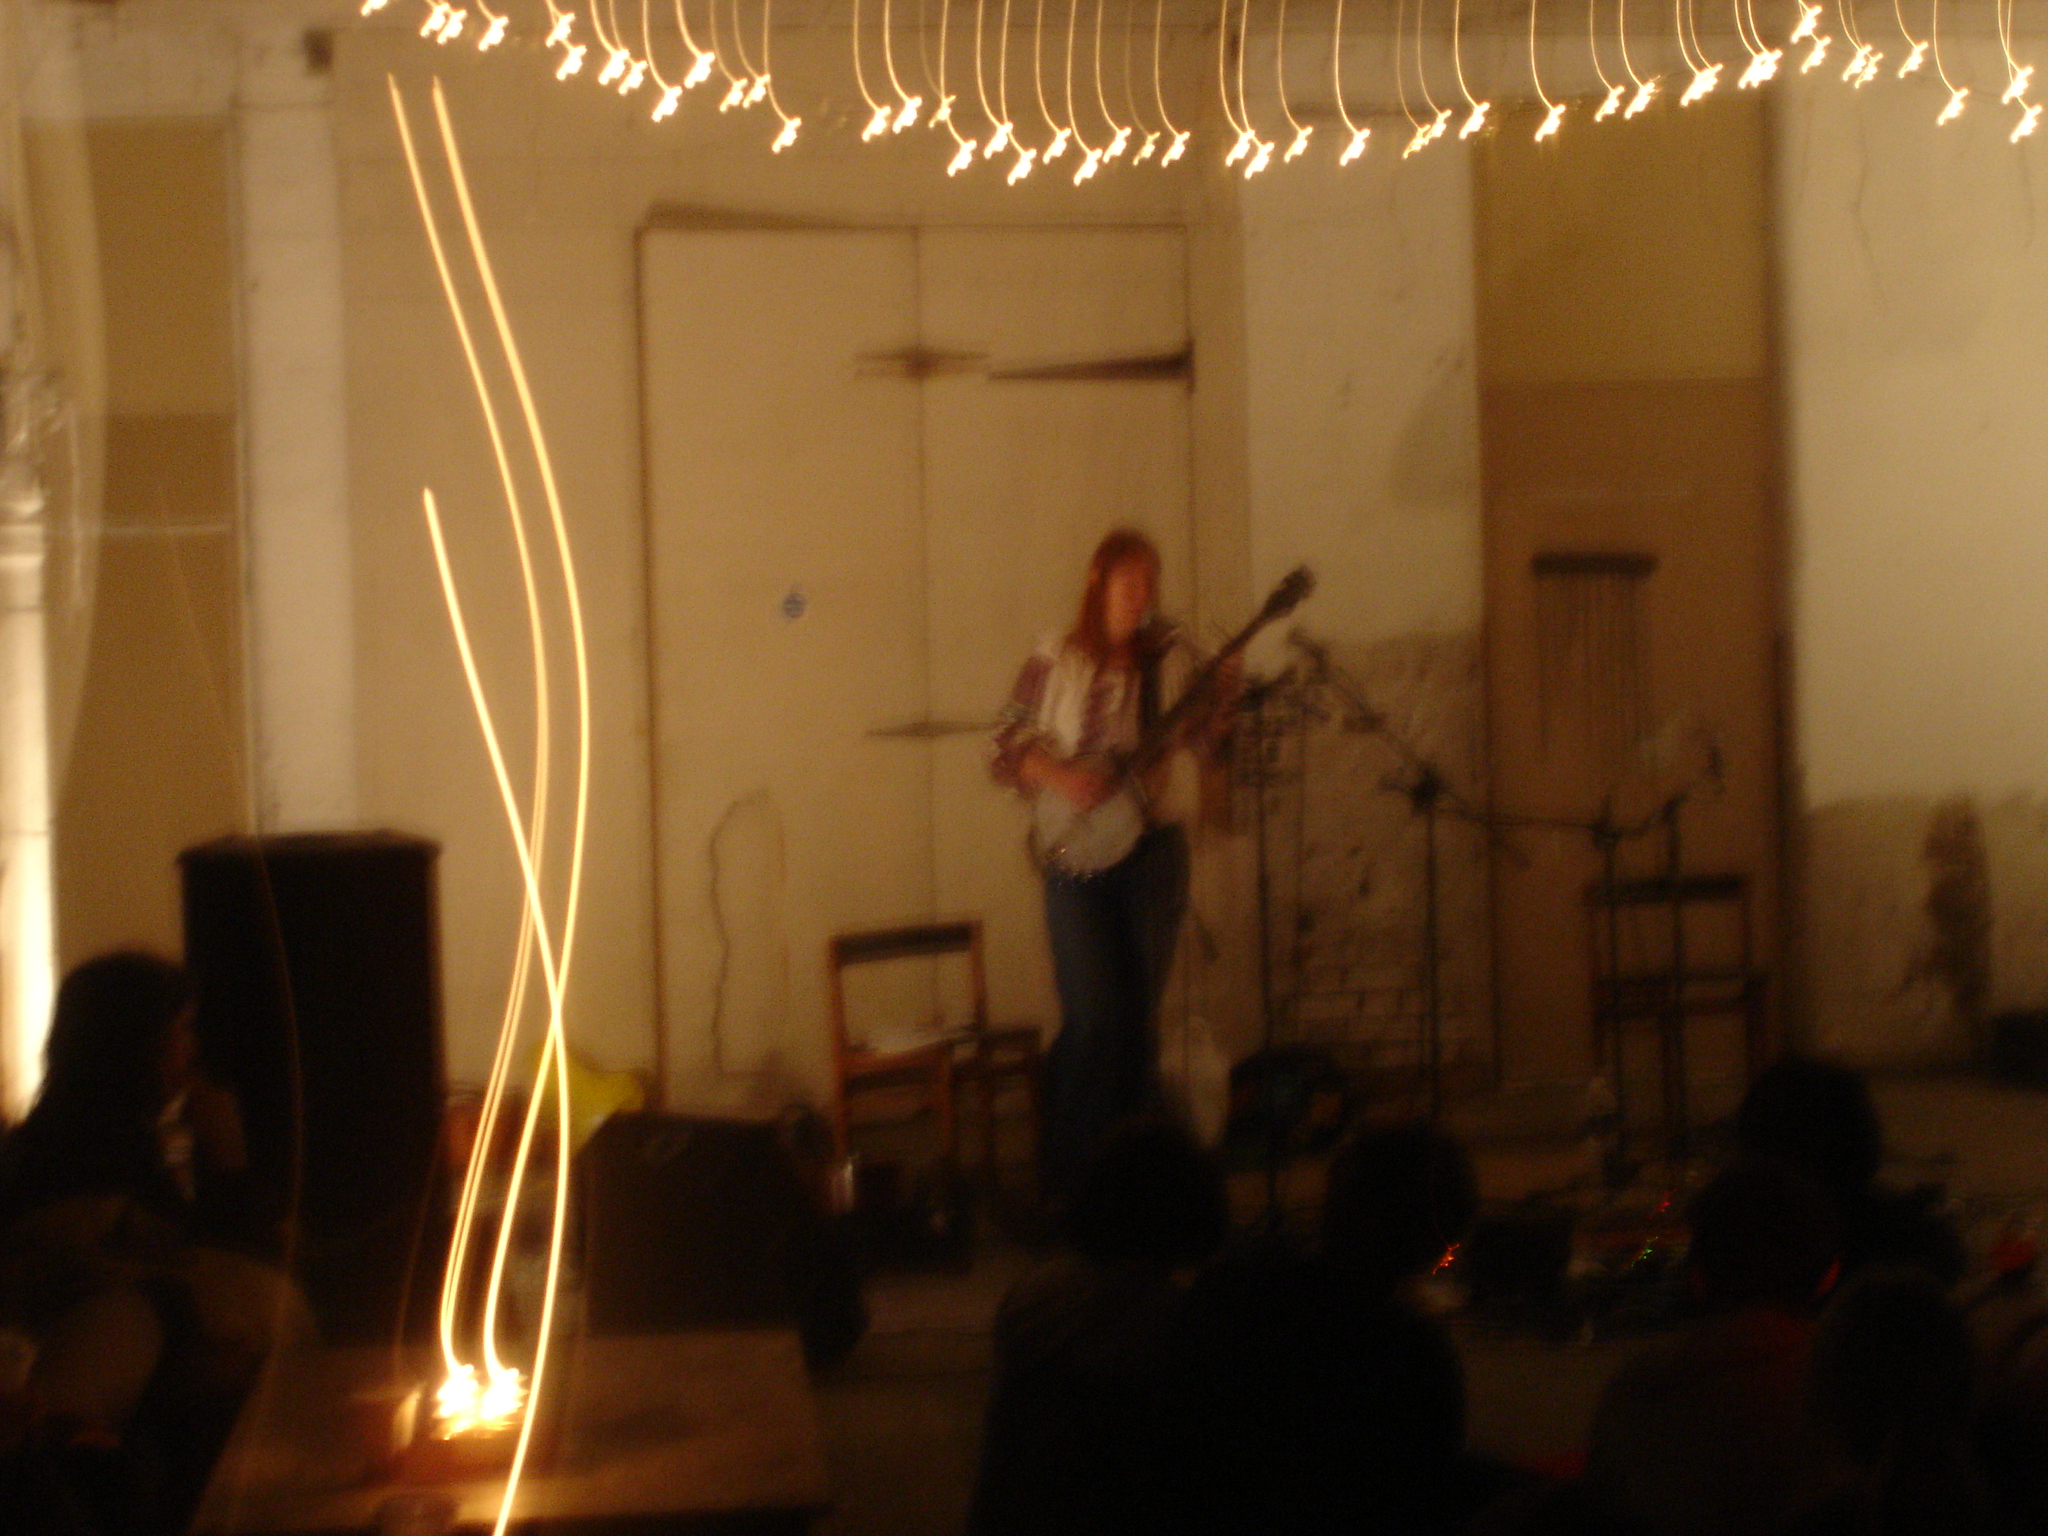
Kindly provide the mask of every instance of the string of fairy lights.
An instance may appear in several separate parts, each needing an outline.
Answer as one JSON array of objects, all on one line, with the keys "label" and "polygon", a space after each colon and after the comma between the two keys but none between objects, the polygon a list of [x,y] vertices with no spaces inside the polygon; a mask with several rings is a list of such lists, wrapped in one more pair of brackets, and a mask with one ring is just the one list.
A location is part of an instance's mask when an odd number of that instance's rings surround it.
[{"label": "string of fairy lights", "polygon": [[[863,142],[903,135],[922,125],[950,137],[949,176],[1007,154],[1009,184],[1070,159],[1076,186],[1115,163],[1170,165],[1190,152],[1192,133],[1170,115],[1162,69],[1166,0],[1109,0],[1015,0],[1019,18],[1030,7],[1029,98],[1036,117],[1024,127],[1011,116],[1012,1],[972,0],[973,107],[948,84],[957,9],[964,14],[969,0],[937,0],[937,56],[928,47],[930,0],[920,2],[914,23],[921,80],[899,56],[899,0],[852,0],[851,73],[866,110]],[[766,106],[778,125],[769,147],[779,153],[795,143],[804,124],[778,97],[770,59],[773,0],[665,0],[673,26],[662,25],[663,0],[641,0],[635,33],[621,26],[618,0],[585,0],[569,7],[540,0],[544,49],[561,81],[587,73],[624,97],[646,92],[657,123],[675,115],[685,94],[720,77],[719,113]],[[1906,0],[1889,0],[1889,20],[1868,29],[1857,0],[1763,0],[1769,10],[1793,9],[1781,44],[1772,44],[1757,0],[1671,0],[1670,25],[1687,78],[1670,86],[1680,107],[1689,107],[1721,89],[1726,68],[1737,90],[1759,89],[1785,69],[1833,73],[1856,91],[1888,72],[1903,81],[1928,65],[1944,93],[1934,122],[1951,124],[1970,107],[1971,91],[1952,76],[1941,42],[1944,0],[1924,0],[1924,30],[1908,20]],[[1396,99],[1410,131],[1401,153],[1415,156],[1455,130],[1461,140],[1488,130],[1493,103],[1474,94],[1466,72],[1464,0],[1396,0],[1393,51]],[[1248,177],[1307,156],[1316,127],[1297,114],[1289,80],[1290,0],[1260,0],[1274,27],[1274,86],[1282,123],[1255,122],[1245,74],[1254,0],[1218,0],[1214,84],[1230,137],[1221,161]],[[1546,90],[1538,57],[1538,20],[1545,0],[1528,0],[1528,83],[1543,113],[1534,138],[1554,138],[1575,111],[1596,122],[1640,116],[1667,89],[1663,75],[1639,69],[1659,0],[1587,1],[1584,45],[1601,93],[1591,109]],[[505,43],[512,21],[483,0],[361,0],[365,17],[405,2],[423,6],[419,35],[444,46],[470,39],[484,52]],[[2014,144],[2036,132],[2043,104],[2031,99],[2035,69],[2014,54],[2013,0],[1993,0],[2006,82],[1998,101]],[[1336,163],[1349,166],[1366,152],[1371,130],[1351,115],[1344,78],[1345,2],[1335,0],[1330,35],[1330,84],[1343,137]],[[1740,54],[1717,59],[1701,35],[1700,10],[1726,4]],[[1452,78],[1431,82],[1424,47],[1432,25],[1449,45]],[[1149,69],[1149,92],[1134,82]]]}]

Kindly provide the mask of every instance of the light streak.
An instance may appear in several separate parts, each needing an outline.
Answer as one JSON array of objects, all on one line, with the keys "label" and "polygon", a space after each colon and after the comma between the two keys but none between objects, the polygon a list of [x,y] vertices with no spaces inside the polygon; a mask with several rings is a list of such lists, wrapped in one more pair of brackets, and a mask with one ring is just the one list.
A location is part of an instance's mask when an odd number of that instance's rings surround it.
[{"label": "light streak", "polygon": [[1883,56],[1862,37],[1856,16],[1855,0],[1837,0],[1838,13],[1845,33],[1854,51],[1841,76],[1844,81],[1859,89],[1874,78]]},{"label": "light streak", "polygon": [[509,22],[508,16],[492,12],[487,6],[478,4],[486,20],[486,28],[479,38],[478,47],[479,52],[486,52],[501,44],[506,35]]},{"label": "light streak", "polygon": [[[740,62],[744,85],[738,105],[750,108],[764,99],[767,88],[764,82],[763,71],[755,68],[748,53],[744,32],[744,23],[739,0],[733,0],[732,35]],[[717,0],[713,0],[713,13],[716,14]]]},{"label": "light streak", "polygon": [[[947,59],[951,0],[942,0],[938,71],[935,83],[939,105],[933,116],[933,122],[944,125],[955,142],[955,152],[947,166],[947,176],[953,176],[972,164],[977,145],[976,141],[961,135],[953,120],[952,107],[955,97],[946,90]],[[764,63],[766,56],[766,36],[764,27]],[[769,0],[763,0],[764,9]]]},{"label": "light streak", "polygon": [[1469,115],[1459,131],[1460,139],[1468,138],[1481,129],[1491,102],[1475,100],[1469,89],[1462,68],[1462,0],[1454,0],[1454,12],[1452,34],[1454,68],[1459,88],[1468,103]]},{"label": "light streak", "polygon": [[1597,0],[1588,0],[1588,42],[1596,74],[1605,92],[1605,98],[1594,114],[1594,121],[1603,121],[1620,110],[1625,87],[1606,76],[1599,54],[1597,19]]},{"label": "light streak", "polygon": [[1349,165],[1361,157],[1366,150],[1370,132],[1369,126],[1362,127],[1350,119],[1344,97],[1342,64],[1344,0],[1336,0],[1334,11],[1331,66],[1333,97],[1340,120],[1349,136],[1348,140],[1338,159],[1339,166]]},{"label": "light streak", "polygon": [[1813,38],[1811,50],[1800,66],[1802,73],[1809,73],[1823,62],[1832,40],[1830,36],[1825,34],[1818,34]]},{"label": "light streak", "polygon": [[1015,145],[1017,157],[1006,178],[1006,185],[1014,185],[1029,175],[1034,166],[1038,152],[1019,143]]},{"label": "light streak", "polygon": [[1074,106],[1072,86],[1078,7],[1081,0],[1069,0],[1069,19],[1064,70],[1064,91],[1066,112],[1076,146],[1083,154],[1073,179],[1076,186],[1094,176],[1102,163],[1102,149],[1092,145],[1082,134],[1079,117]]},{"label": "light streak", "polygon": [[1071,130],[1060,125],[1052,116],[1044,95],[1042,75],[1042,44],[1044,0],[1036,0],[1033,52],[1034,85],[1042,116],[1053,135],[1039,158],[1048,163],[1059,158],[1067,147]]},{"label": "light streak", "polygon": [[[531,391],[481,234],[439,80],[432,93],[443,147],[474,262],[522,412],[555,534],[556,554],[567,602],[576,661],[578,758],[570,864],[561,925],[559,961],[542,902],[535,843],[521,823],[518,806],[474,658],[431,489],[423,492],[423,504],[450,619],[520,865],[527,905],[521,933],[531,932],[537,942],[548,999],[548,1028],[534,1093],[530,1096],[501,1219],[483,1326],[489,1384],[474,1394],[472,1371],[450,1371],[452,1404],[498,1419],[538,1400],[543,1387],[560,1283],[569,1190],[571,1126],[563,1009],[574,952],[588,812],[590,741],[588,657],[578,583],[552,465]],[[510,1238],[552,1059],[558,1107],[557,1176],[546,1275],[530,1373],[526,1384],[494,1358],[496,1310]],[[494,1531],[504,1536],[530,1448],[536,1416],[523,1413]],[[396,83],[391,81],[392,98],[422,219],[433,230],[433,216]],[[434,233],[437,261],[451,309],[460,313],[460,303]],[[488,1149],[491,1127],[479,1128],[479,1149]],[[529,622],[538,627],[538,607],[529,596]],[[479,369],[472,376],[489,411]],[[544,807],[537,797],[532,813],[540,823]]]},{"label": "light streak", "polygon": [[1788,43],[1797,43],[1818,35],[1818,23],[1822,14],[1822,6],[1803,0],[1795,0],[1799,7],[1800,17],[1788,38]]},{"label": "light streak", "polygon": [[1411,136],[1402,153],[1404,159],[1411,157],[1431,142],[1431,136],[1427,125],[1417,118],[1410,107],[1405,88],[1406,14],[1405,0],[1397,0],[1395,52],[1397,95],[1401,109],[1411,128]]},{"label": "light streak", "polygon": [[1626,8],[1627,0],[1618,0],[1618,37],[1625,71],[1635,86],[1634,94],[1623,112],[1624,118],[1632,118],[1647,109],[1656,92],[1660,77],[1652,75],[1646,79],[1637,75],[1633,68],[1627,41]]},{"label": "light streak", "polygon": [[[728,66],[719,33],[719,0],[709,0],[709,27],[714,68],[725,78],[727,88],[718,105],[718,111],[722,114],[744,105],[752,82],[749,74],[736,73]],[[855,45],[858,49],[857,11],[856,7]]]},{"label": "light streak", "polygon": [[1135,37],[1135,18],[1138,0],[1125,0],[1122,69],[1126,112],[1132,122],[1124,142],[1128,146],[1130,134],[1143,135],[1143,142],[1132,157],[1134,164],[1149,159],[1155,151],[1160,136],[1159,131],[1147,128],[1136,99],[1132,60]]},{"label": "light streak", "polygon": [[679,32],[686,47],[692,54],[692,63],[680,82],[684,90],[693,89],[708,79],[716,61],[714,52],[699,46],[687,22],[683,0],[672,0],[672,5]]},{"label": "light streak", "polygon": [[450,12],[450,6],[443,0],[436,0],[419,29],[419,35],[424,38],[437,36],[447,19]]},{"label": "light streak", "polygon": [[[1111,132],[1111,138],[1101,157],[1105,163],[1120,157],[1129,146],[1132,130],[1130,126],[1118,123],[1110,112],[1102,82],[1102,45],[1103,11],[1107,0],[1096,0],[1094,51],[1094,72],[1099,111]],[[1126,66],[1128,66],[1128,31],[1126,37]],[[1128,68],[1126,68],[1126,87],[1128,92]]]},{"label": "light streak", "polygon": [[1935,120],[1938,126],[1945,125],[1960,116],[1970,93],[1967,88],[1956,86],[1946,74],[1939,39],[1939,22],[1940,0],[1932,0],[1930,16],[1930,43],[1937,74],[1943,85],[1951,94]]},{"label": "light streak", "polygon": [[[863,66],[860,33],[860,0],[852,0],[852,52],[857,86],[870,112],[870,118],[861,135],[863,142],[870,141],[888,131],[893,114],[888,107],[877,100],[869,90]],[[714,47],[716,41],[714,5]]]},{"label": "light streak", "polygon": [[886,68],[892,89],[901,103],[890,124],[890,131],[899,134],[915,125],[923,103],[922,97],[906,92],[901,85],[893,58],[893,37],[892,0],[883,0],[883,48]]},{"label": "light streak", "polygon": [[1692,0],[1674,0],[1675,29],[1686,65],[1692,72],[1692,77],[1680,98],[1680,106],[1688,106],[1710,94],[1718,85],[1722,64],[1718,61],[1710,61],[1698,39]]},{"label": "light streak", "polygon": [[[506,505],[522,577],[533,661],[535,737],[529,858],[538,872],[544,855],[550,779],[550,667],[531,550],[505,437],[427,195],[409,123],[395,80],[387,79],[400,136],[432,256],[482,412]],[[440,1340],[447,1378],[440,1395],[444,1423],[475,1422],[482,1395],[473,1368],[461,1360],[455,1341],[459,1282],[466,1272],[479,1188],[494,1135],[519,1020],[527,992],[538,905],[522,904],[522,922],[504,1013],[453,1229],[440,1302]],[[495,1380],[506,1370],[496,1353],[494,1337],[486,1331],[486,1368]]]},{"label": "light streak", "polygon": [[1545,93],[1541,82],[1537,50],[1537,16],[1539,0],[1529,0],[1530,21],[1528,37],[1530,69],[1533,87],[1547,113],[1533,137],[1539,142],[1557,132],[1565,112],[1565,103],[1551,101]]},{"label": "light streak", "polygon": [[362,0],[360,15],[367,18],[386,8],[390,0]]},{"label": "light streak", "polygon": [[[538,1073],[544,1077],[552,1053],[559,1109],[555,1198],[547,1269],[528,1390],[529,1403],[540,1398],[562,1267],[571,1169],[571,1120],[564,1012],[577,935],[588,824],[591,736],[588,648],[579,585],[564,512],[533,395],[481,234],[443,93],[437,79],[433,93],[437,121],[472,254],[519,402],[549,511],[557,562],[568,610],[575,667],[577,714],[577,763],[568,878],[563,904],[558,965],[552,968],[549,1027]],[[505,1196],[508,1219],[501,1223],[487,1313],[494,1306],[511,1237],[526,1158],[538,1120],[542,1096],[537,1090],[529,1099],[519,1150]],[[535,1419],[531,1411],[524,1415],[494,1536],[502,1536],[510,1518],[512,1496],[529,1450]],[[545,920],[536,912],[544,978],[550,974],[551,947]],[[526,871],[530,899],[539,909],[539,883],[529,860]],[[516,807],[507,796],[515,842],[519,831]]]},{"label": "light streak", "polygon": [[1423,0],[1416,0],[1416,67],[1418,82],[1429,111],[1433,114],[1432,121],[1425,126],[1423,144],[1433,143],[1445,133],[1451,113],[1451,108],[1439,106],[1429,89],[1423,59]]},{"label": "light streak", "polygon": [[989,121],[991,132],[984,142],[982,152],[984,159],[992,159],[1012,142],[1012,129],[1008,116],[1006,85],[1009,12],[1009,0],[1004,0],[1002,34],[999,50],[999,85],[1002,101],[1000,112],[991,109],[985,86],[982,57],[983,0],[976,0],[975,50],[977,87],[984,115]]},{"label": "light streak", "polygon": [[1928,42],[1914,38],[1907,26],[1903,15],[1902,0],[1893,0],[1893,8],[1898,27],[1910,49],[1908,56],[1903,60],[1896,72],[1896,77],[1902,79],[1918,70],[1925,60],[1928,50]]},{"label": "light streak", "polygon": [[1285,117],[1292,132],[1292,138],[1283,158],[1288,163],[1306,152],[1312,129],[1295,118],[1289,105],[1285,69],[1287,0],[1278,0],[1275,40],[1275,73],[1277,94]]},{"label": "light streak", "polygon": [[1997,0],[2001,47],[2008,70],[2008,85],[2001,98],[2001,104],[2020,106],[2020,115],[2009,135],[2009,142],[2016,144],[2035,132],[2042,108],[2025,100],[2026,92],[2030,89],[2034,73],[2034,66],[2020,64],[2011,50],[2013,0]]},{"label": "light streak", "polygon": [[1245,150],[1249,149],[1249,158],[1245,160],[1244,176],[1248,179],[1264,170],[1270,163],[1274,146],[1255,131],[1249,109],[1245,77],[1245,68],[1249,42],[1249,7],[1252,0],[1243,0],[1240,9],[1236,76],[1238,117],[1248,141],[1242,148],[1234,148],[1233,153],[1243,156]]},{"label": "light streak", "polygon": [[550,48],[568,45],[575,18],[573,13],[554,9],[550,0],[551,28],[545,41],[545,47]]},{"label": "light streak", "polygon": [[1766,48],[1756,27],[1753,11],[1748,0],[1734,0],[1734,12],[1740,38],[1749,56],[1749,63],[1738,80],[1738,89],[1757,88],[1774,77],[1783,55],[1783,49]]},{"label": "light streak", "polygon": [[[1222,0],[1218,26],[1218,61],[1217,76],[1219,93],[1226,119],[1236,136],[1224,160],[1225,166],[1234,166],[1249,154],[1253,136],[1248,126],[1237,117],[1230,97],[1228,60],[1229,18],[1231,0]],[[1156,56],[1157,33],[1155,29],[1155,62]]]},{"label": "light streak", "polygon": [[599,16],[598,0],[588,0],[587,13],[599,46],[607,52],[607,58],[597,77],[598,84],[611,86],[625,76],[632,59],[631,52],[622,46],[615,28],[608,32]]},{"label": "light streak", "polygon": [[555,79],[565,80],[580,71],[584,63],[587,52],[586,44],[567,44],[564,48],[561,60],[555,72]]},{"label": "light streak", "polygon": [[795,144],[801,125],[801,118],[787,113],[781,106],[773,85],[770,49],[772,0],[762,0],[761,21],[762,30],[761,43],[762,72],[759,77],[759,85],[765,93],[767,102],[779,123],[778,131],[771,144],[771,152],[778,154]]},{"label": "light streak", "polygon": [[[1161,74],[1161,54],[1163,27],[1163,0],[1155,0],[1155,18],[1152,57],[1154,98],[1162,126],[1161,131],[1172,136],[1172,141],[1162,154],[1160,162],[1162,167],[1171,164],[1184,156],[1191,132],[1178,129],[1171,120],[1164,101]],[[1140,159],[1150,152],[1151,142],[1148,138],[1147,148],[1140,153]]]}]

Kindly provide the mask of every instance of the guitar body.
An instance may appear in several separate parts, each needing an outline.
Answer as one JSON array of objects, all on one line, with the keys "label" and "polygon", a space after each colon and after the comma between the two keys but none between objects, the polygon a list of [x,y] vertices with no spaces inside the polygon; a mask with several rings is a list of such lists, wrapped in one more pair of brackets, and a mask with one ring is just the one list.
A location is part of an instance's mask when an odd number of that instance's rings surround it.
[{"label": "guitar body", "polygon": [[1033,858],[1044,869],[1075,877],[1087,877],[1111,868],[1133,850],[1149,825],[1140,786],[1134,781],[1123,781],[1108,797],[1086,812],[1053,789],[1042,792],[1034,800],[1030,844]]},{"label": "guitar body", "polygon": [[1150,726],[1137,746],[1120,760],[1091,761],[1111,785],[1110,793],[1094,808],[1083,812],[1059,792],[1046,788],[1035,797],[1029,843],[1034,858],[1044,870],[1079,877],[1100,874],[1130,854],[1149,826],[1146,780],[1172,750],[1180,724],[1195,704],[1209,697],[1208,691],[1224,662],[1237,655],[1261,628],[1290,612],[1313,591],[1314,577],[1306,567],[1298,567],[1278,584],[1258,613],[1201,668],[1171,710]]}]

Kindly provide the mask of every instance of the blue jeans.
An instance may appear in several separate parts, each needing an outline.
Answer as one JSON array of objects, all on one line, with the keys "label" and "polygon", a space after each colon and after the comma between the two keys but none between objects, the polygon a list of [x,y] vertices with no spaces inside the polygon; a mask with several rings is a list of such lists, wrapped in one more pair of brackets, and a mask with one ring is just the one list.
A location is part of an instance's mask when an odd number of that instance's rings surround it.
[{"label": "blue jeans", "polygon": [[1048,870],[1045,876],[1045,911],[1063,1023],[1045,1062],[1045,1119],[1040,1146],[1041,1176],[1048,1198],[1062,1202],[1072,1194],[1077,1176],[1108,1131],[1122,1120],[1156,1107],[1157,1042],[1152,1021],[1168,976],[1187,895],[1187,847],[1181,828],[1169,825],[1150,829],[1123,861],[1095,875],[1079,877]]}]

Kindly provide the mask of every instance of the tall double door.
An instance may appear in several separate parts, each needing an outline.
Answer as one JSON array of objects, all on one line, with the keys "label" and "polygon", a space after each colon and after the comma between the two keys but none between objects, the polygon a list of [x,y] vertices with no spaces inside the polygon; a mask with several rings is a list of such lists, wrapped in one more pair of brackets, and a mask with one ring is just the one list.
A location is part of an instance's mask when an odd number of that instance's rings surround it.
[{"label": "tall double door", "polygon": [[[1054,1017],[1037,878],[1024,852],[1022,807],[989,783],[987,729],[1036,637],[1070,623],[1088,551],[1110,525],[1139,525],[1161,545],[1168,593],[1191,591],[1188,326],[1182,233],[1175,227],[746,228],[677,226],[644,230],[639,246],[659,988],[671,1086],[682,1091],[778,1074],[815,1083],[826,1059],[823,947],[831,932],[931,915],[978,914],[987,922],[991,1003],[1000,1017]],[[925,1002],[907,995],[883,1002],[914,1015]]]}]

